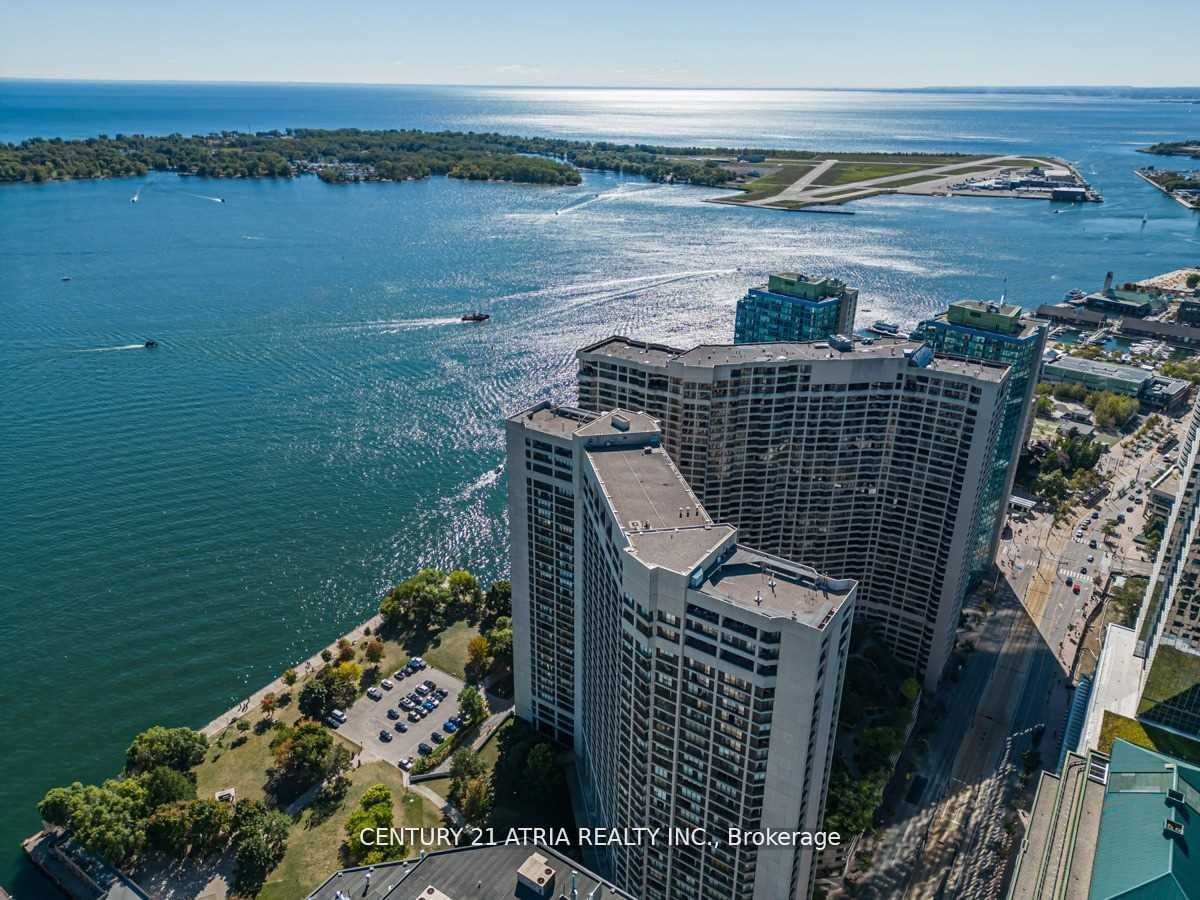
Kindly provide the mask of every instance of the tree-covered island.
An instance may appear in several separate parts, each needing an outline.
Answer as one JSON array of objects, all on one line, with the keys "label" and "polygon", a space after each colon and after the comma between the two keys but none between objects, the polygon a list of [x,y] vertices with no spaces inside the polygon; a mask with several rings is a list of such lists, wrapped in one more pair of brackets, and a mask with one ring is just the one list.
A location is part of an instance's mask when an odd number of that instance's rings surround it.
[{"label": "tree-covered island", "polygon": [[[31,182],[137,176],[159,171],[215,177],[290,177],[314,173],[327,182],[394,181],[443,175],[455,178],[558,185],[580,184],[580,168],[615,171],[663,182],[677,182],[720,187],[740,187],[759,173],[752,171],[757,160],[817,161],[826,155],[812,151],[637,145],[512,136],[493,133],[428,132],[412,130],[293,129],[258,133],[227,132],[190,136],[103,135],[80,140],[34,139],[0,145],[0,182]],[[926,163],[972,159],[968,156],[911,154],[913,162]],[[848,158],[893,160],[898,154],[853,154]]]}]

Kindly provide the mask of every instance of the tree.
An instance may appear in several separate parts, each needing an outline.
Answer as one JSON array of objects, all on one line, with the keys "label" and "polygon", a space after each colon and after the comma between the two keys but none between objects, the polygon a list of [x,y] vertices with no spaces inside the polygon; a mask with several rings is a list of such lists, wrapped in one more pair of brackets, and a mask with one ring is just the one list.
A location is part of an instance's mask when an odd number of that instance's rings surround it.
[{"label": "tree", "polygon": [[68,787],[50,790],[39,805],[39,812],[47,822],[69,828],[81,845],[119,867],[145,846],[146,838],[146,817],[149,810],[146,790],[136,777],[107,781],[102,785],[83,785],[77,782]]},{"label": "tree", "polygon": [[507,580],[499,580],[492,583],[487,590],[484,603],[485,611],[485,617],[493,620],[502,617],[511,617],[512,613],[511,593],[511,582]]},{"label": "tree", "polygon": [[497,618],[494,625],[486,634],[489,653],[493,659],[493,666],[502,669],[511,668],[512,656],[513,632],[510,618],[506,616]]},{"label": "tree", "polygon": [[348,817],[345,828],[346,834],[346,853],[355,864],[373,864],[404,856],[404,847],[399,845],[380,846],[362,843],[363,831],[371,832],[377,829],[391,829],[393,822],[393,800],[391,791],[386,785],[379,783],[371,786],[364,792],[358,808]]},{"label": "tree", "polygon": [[414,625],[428,627],[435,627],[440,624],[450,596],[445,573],[435,568],[425,568],[392,588],[381,602],[380,611],[386,625],[393,628]]},{"label": "tree", "polygon": [[480,828],[486,825],[490,816],[493,806],[493,792],[490,780],[484,777],[476,777],[467,781],[460,795],[459,806],[465,821],[468,825]]},{"label": "tree", "polygon": [[186,801],[179,801],[162,806],[156,810],[147,821],[146,831],[147,843],[149,847],[176,858],[182,858],[187,852],[190,840],[189,821],[189,813],[190,803]]},{"label": "tree", "polygon": [[295,669],[288,667],[283,673],[281,677],[286,686],[292,687],[296,683],[298,676]]},{"label": "tree", "polygon": [[383,658],[385,648],[383,642],[378,639],[371,639],[365,646],[364,651],[366,659],[372,663],[379,663]]},{"label": "tree", "polygon": [[188,826],[191,852],[204,856],[224,848],[229,840],[233,825],[233,811],[229,804],[209,799],[198,799],[191,802],[188,809]]},{"label": "tree", "polygon": [[466,668],[473,680],[479,678],[486,672],[489,665],[489,642],[487,638],[481,635],[475,635],[468,643]]},{"label": "tree", "polygon": [[1193,272],[1193,273],[1188,274],[1185,280],[1186,286],[1190,289],[1194,289],[1200,286],[1200,273]]},{"label": "tree", "polygon": [[306,682],[300,690],[298,701],[298,708],[303,715],[315,719],[323,719],[333,707],[330,701],[330,694],[327,683],[318,677]]},{"label": "tree", "polygon": [[167,804],[196,798],[195,777],[164,766],[159,766],[138,776],[147,794],[147,805],[151,810]]},{"label": "tree", "polygon": [[268,720],[272,719],[277,703],[277,698],[274,692],[266,692],[260,700],[260,709]]},{"label": "tree", "polygon": [[472,685],[466,685],[459,694],[459,704],[460,710],[467,718],[470,723],[477,724],[485,719],[488,714],[487,704],[480,690]]},{"label": "tree", "polygon": [[279,734],[272,740],[271,745],[276,765],[276,777],[286,785],[306,787],[323,780],[332,760],[333,737],[327,729],[314,721],[302,721],[293,727],[281,729]]},{"label": "tree", "polygon": [[448,800],[453,804],[459,805],[470,780],[483,776],[487,771],[487,766],[477,753],[468,748],[464,748],[455,752],[450,761],[449,772],[451,780]]},{"label": "tree", "polygon": [[261,889],[269,873],[282,859],[286,851],[290,823],[288,817],[277,811],[267,811],[260,804],[244,811],[239,809],[245,801],[239,801],[234,816],[236,830],[233,841],[236,865],[234,887],[239,894],[254,895]]},{"label": "tree", "polygon": [[187,771],[200,763],[204,758],[208,745],[207,738],[202,734],[187,727],[171,728],[153,726],[135,737],[126,753],[126,768],[131,774],[146,771],[162,765],[181,771]]},{"label": "tree", "polygon": [[462,616],[473,617],[479,613],[484,597],[483,591],[476,577],[467,570],[459,569],[451,572],[447,579],[449,595],[449,603],[453,610],[455,616]]},{"label": "tree", "polygon": [[562,776],[555,759],[555,754],[551,745],[545,741],[541,741],[530,748],[526,759],[525,770],[525,776],[527,781],[537,793],[549,793],[553,791]]},{"label": "tree", "polygon": [[339,663],[349,662],[354,659],[354,649],[352,644],[348,639],[343,637],[338,640],[337,645],[338,650],[337,657]]}]

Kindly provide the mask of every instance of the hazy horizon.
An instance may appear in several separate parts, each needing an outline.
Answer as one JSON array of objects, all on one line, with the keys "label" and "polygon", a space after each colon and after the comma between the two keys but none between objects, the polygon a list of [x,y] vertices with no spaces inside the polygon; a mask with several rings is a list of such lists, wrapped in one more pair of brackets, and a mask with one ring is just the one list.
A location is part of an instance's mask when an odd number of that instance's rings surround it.
[{"label": "hazy horizon", "polygon": [[20,79],[479,86],[734,89],[908,89],[987,86],[1011,88],[1052,86],[1107,87],[1117,71],[1123,87],[1170,87],[1196,80],[1195,35],[1200,32],[1200,3],[1159,0],[1151,11],[1112,0],[1066,0],[1056,5],[1020,8],[1002,0],[980,0],[965,7],[919,0],[902,7],[879,0],[865,0],[852,9],[821,3],[765,0],[746,11],[708,0],[611,1],[598,9],[567,9],[546,0],[525,0],[499,10],[481,0],[463,0],[452,8],[364,2],[349,10],[305,0],[252,4],[215,0],[203,9],[141,1],[99,6],[75,0],[51,4],[14,0],[5,11],[8,27],[0,37],[0,78]]}]

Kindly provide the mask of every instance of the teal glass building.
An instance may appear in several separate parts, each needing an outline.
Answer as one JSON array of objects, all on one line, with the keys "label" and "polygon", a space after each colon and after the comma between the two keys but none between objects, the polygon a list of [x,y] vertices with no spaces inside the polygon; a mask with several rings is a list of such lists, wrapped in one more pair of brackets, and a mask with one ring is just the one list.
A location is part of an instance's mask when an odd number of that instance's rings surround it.
[{"label": "teal glass building", "polygon": [[991,569],[1020,455],[1031,427],[1034,396],[1047,334],[1045,324],[1024,315],[1017,305],[974,300],[960,300],[951,304],[946,313],[917,324],[910,337],[928,343],[940,357],[1008,363],[1011,367],[1009,392],[1001,428],[991,460],[973,546],[970,573],[971,583],[977,583]]},{"label": "teal glass building", "polygon": [[853,331],[858,292],[837,279],[819,278],[797,273],[771,274],[767,285],[751,289],[737,303],[734,340],[736,344],[771,342],[801,342],[822,340],[836,334],[849,334]]}]

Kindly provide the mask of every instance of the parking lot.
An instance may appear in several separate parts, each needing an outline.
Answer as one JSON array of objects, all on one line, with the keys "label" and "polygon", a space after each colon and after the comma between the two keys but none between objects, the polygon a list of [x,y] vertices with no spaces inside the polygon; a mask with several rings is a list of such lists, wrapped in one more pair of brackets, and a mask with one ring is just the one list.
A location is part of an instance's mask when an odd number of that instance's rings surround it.
[{"label": "parking lot", "polygon": [[[459,679],[431,667],[399,679],[390,674],[387,679],[392,685],[391,690],[377,686],[378,700],[364,694],[346,712],[346,720],[338,730],[340,734],[360,745],[364,761],[379,759],[395,764],[406,757],[419,758],[418,746],[423,742],[431,747],[435,746],[431,736],[436,731],[449,738],[445,725],[447,719],[458,715],[458,696],[464,685]],[[410,696],[424,681],[431,681],[435,686],[447,692],[436,708],[418,722],[411,722],[409,712],[399,706],[401,699]],[[386,742],[381,739],[381,732],[387,732],[392,739]],[[389,718],[389,711],[394,711],[397,718]],[[402,732],[396,728],[401,723],[406,730]],[[420,697],[423,702],[431,695]]]}]

